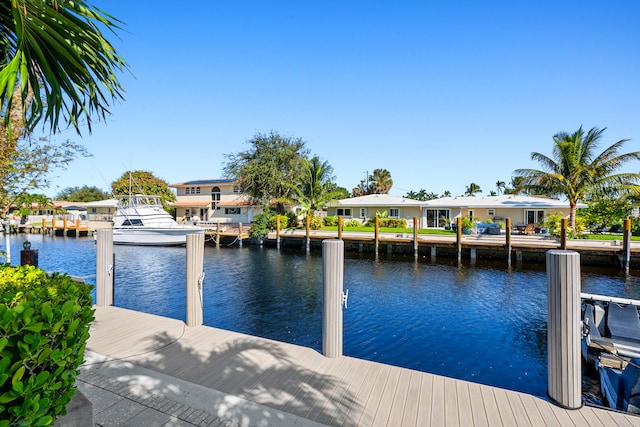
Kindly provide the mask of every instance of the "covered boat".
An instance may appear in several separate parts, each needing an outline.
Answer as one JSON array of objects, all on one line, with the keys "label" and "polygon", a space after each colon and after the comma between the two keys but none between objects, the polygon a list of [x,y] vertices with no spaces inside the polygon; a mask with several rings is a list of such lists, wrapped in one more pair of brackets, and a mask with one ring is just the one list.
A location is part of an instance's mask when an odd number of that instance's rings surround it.
[{"label": "covered boat", "polygon": [[142,245],[167,246],[186,244],[186,235],[191,234],[201,234],[205,233],[205,228],[193,225],[178,224],[170,214],[164,210],[159,196],[135,194],[135,195],[120,196],[116,213],[114,217],[113,234],[113,244]]},{"label": "covered boat", "polygon": [[583,357],[586,362],[597,369],[600,380],[600,384],[603,397],[609,407],[626,412],[640,413],[640,317],[638,311],[640,301],[628,299],[588,294],[582,294],[582,318],[583,330],[582,351]]}]

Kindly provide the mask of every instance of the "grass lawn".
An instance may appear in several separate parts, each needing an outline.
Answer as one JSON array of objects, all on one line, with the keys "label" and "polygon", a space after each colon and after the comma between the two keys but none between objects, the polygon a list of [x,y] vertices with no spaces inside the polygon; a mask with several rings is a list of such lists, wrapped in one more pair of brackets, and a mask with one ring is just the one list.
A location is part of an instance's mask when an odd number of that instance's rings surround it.
[{"label": "grass lawn", "polygon": [[[615,233],[613,234],[585,234],[584,233],[583,238],[591,240],[622,240],[623,238],[623,234],[621,233]],[[640,236],[631,236],[631,240],[636,241],[640,241]]]},{"label": "grass lawn", "polygon": [[[450,235],[455,235],[454,231],[438,229],[419,229],[417,234]],[[396,234],[404,233],[413,234],[413,228],[385,228],[381,227],[378,232],[391,233],[398,233]],[[370,233],[374,232],[374,227],[359,226],[361,227],[344,227],[342,232],[366,232]],[[338,226],[326,226],[319,231],[333,231],[338,232]]]}]

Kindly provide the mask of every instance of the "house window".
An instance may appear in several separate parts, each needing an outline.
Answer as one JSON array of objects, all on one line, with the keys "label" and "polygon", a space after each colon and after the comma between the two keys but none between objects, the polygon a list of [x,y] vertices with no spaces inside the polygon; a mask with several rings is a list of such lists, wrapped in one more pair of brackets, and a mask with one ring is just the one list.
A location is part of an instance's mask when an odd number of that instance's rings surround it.
[{"label": "house window", "polygon": [[191,188],[187,187],[185,189],[185,194],[188,195],[190,194],[190,189]]},{"label": "house window", "polygon": [[337,215],[340,216],[345,216],[350,217],[351,215],[351,209],[349,208],[337,208]]},{"label": "house window", "polygon": [[366,208],[360,208],[360,218],[366,218]]},{"label": "house window", "polygon": [[240,215],[241,211],[241,208],[225,208],[225,214],[228,215]]},{"label": "house window", "polygon": [[200,194],[201,192],[201,191],[200,187],[196,187],[196,194]]},{"label": "house window", "polygon": [[91,213],[95,214],[96,212],[97,214],[97,208],[91,208]]},{"label": "house window", "polygon": [[190,209],[185,209],[185,216],[186,218],[190,218]]},{"label": "house window", "polygon": [[495,216],[495,209],[488,209],[487,212],[488,215],[491,216]]},{"label": "house window", "polygon": [[234,186],[233,189],[233,193],[237,194],[240,193],[240,189],[239,186]]},{"label": "house window", "polygon": [[220,188],[218,187],[213,187],[211,191],[211,197],[213,202],[215,203],[220,201]]},{"label": "house window", "polygon": [[399,216],[399,208],[390,208],[389,211],[389,217],[392,218],[398,218]]}]

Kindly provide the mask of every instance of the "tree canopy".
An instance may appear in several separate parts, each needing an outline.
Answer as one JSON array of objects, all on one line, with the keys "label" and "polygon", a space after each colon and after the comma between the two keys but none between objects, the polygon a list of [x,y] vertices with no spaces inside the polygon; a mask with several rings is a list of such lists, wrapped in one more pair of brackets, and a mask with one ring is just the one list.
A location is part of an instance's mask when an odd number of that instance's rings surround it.
[{"label": "tree canopy", "polygon": [[618,140],[598,155],[596,151],[605,129],[592,128],[585,134],[581,126],[577,131],[571,134],[564,132],[557,133],[553,138],[552,158],[537,152],[531,153],[531,159],[540,163],[543,169],[517,169],[513,174],[522,179],[522,188],[537,194],[566,197],[570,205],[570,225],[575,228],[575,215],[578,201],[604,194],[616,195],[639,194],[640,188],[637,184],[640,179],[640,173],[616,173],[626,162],[640,159],[640,151],[623,154],[618,154],[628,139]]},{"label": "tree canopy", "polygon": [[292,184],[302,182],[304,171],[304,161],[308,153],[305,143],[302,139],[282,136],[272,130],[269,134],[258,133],[251,139],[246,142],[250,147],[246,151],[230,154],[224,154],[227,160],[224,166],[224,172],[227,176],[235,179],[243,192],[255,200],[266,205],[278,200],[280,209],[284,200],[291,198],[294,192]]},{"label": "tree canopy", "polygon": [[13,93],[17,90],[22,103],[21,116],[29,132],[43,118],[53,133],[59,131],[61,119],[65,126],[72,125],[79,134],[80,119],[84,119],[90,132],[92,119],[95,114],[99,120],[104,120],[109,112],[109,101],[122,98],[123,90],[116,75],[127,67],[126,63],[98,28],[104,28],[113,33],[120,28],[121,23],[114,17],[82,0],[69,1],[51,0],[13,0],[0,2],[0,36],[2,41],[0,73],[0,109],[5,127],[10,127],[14,117],[12,113]]},{"label": "tree canopy", "polygon": [[87,186],[85,185],[81,187],[77,186],[64,188],[55,196],[56,200],[61,200],[77,202],[88,202],[104,200],[109,198],[109,194],[94,186]]},{"label": "tree canopy", "polygon": [[372,174],[368,175],[366,180],[362,180],[352,191],[352,196],[355,197],[373,194],[388,194],[393,185],[393,181],[391,177],[391,173],[385,169],[378,168],[373,170]]},{"label": "tree canopy", "polygon": [[134,171],[127,171],[119,178],[111,184],[112,194],[117,197],[121,195],[138,194],[155,195],[161,198],[165,210],[171,211],[169,203],[175,201],[175,195],[169,187],[167,182],[154,176],[152,172],[139,170]]},{"label": "tree canopy", "polygon": [[466,187],[465,192],[465,196],[475,197],[477,193],[481,193],[482,191],[481,187],[477,184],[473,182]]}]

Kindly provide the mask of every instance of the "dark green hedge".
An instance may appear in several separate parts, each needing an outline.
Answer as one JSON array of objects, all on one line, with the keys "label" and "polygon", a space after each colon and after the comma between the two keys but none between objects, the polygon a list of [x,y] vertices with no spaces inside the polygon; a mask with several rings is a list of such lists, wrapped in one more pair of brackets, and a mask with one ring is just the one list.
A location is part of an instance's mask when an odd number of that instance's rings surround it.
[{"label": "dark green hedge", "polygon": [[66,413],[66,407],[75,392],[75,378],[79,372],[78,367],[83,361],[85,347],[89,334],[89,324],[94,319],[91,295],[92,286],[75,282],[69,276],[56,274],[49,276],[43,271],[31,266],[16,267],[0,266],[0,427],[11,426],[35,426],[52,424],[56,418]]}]

